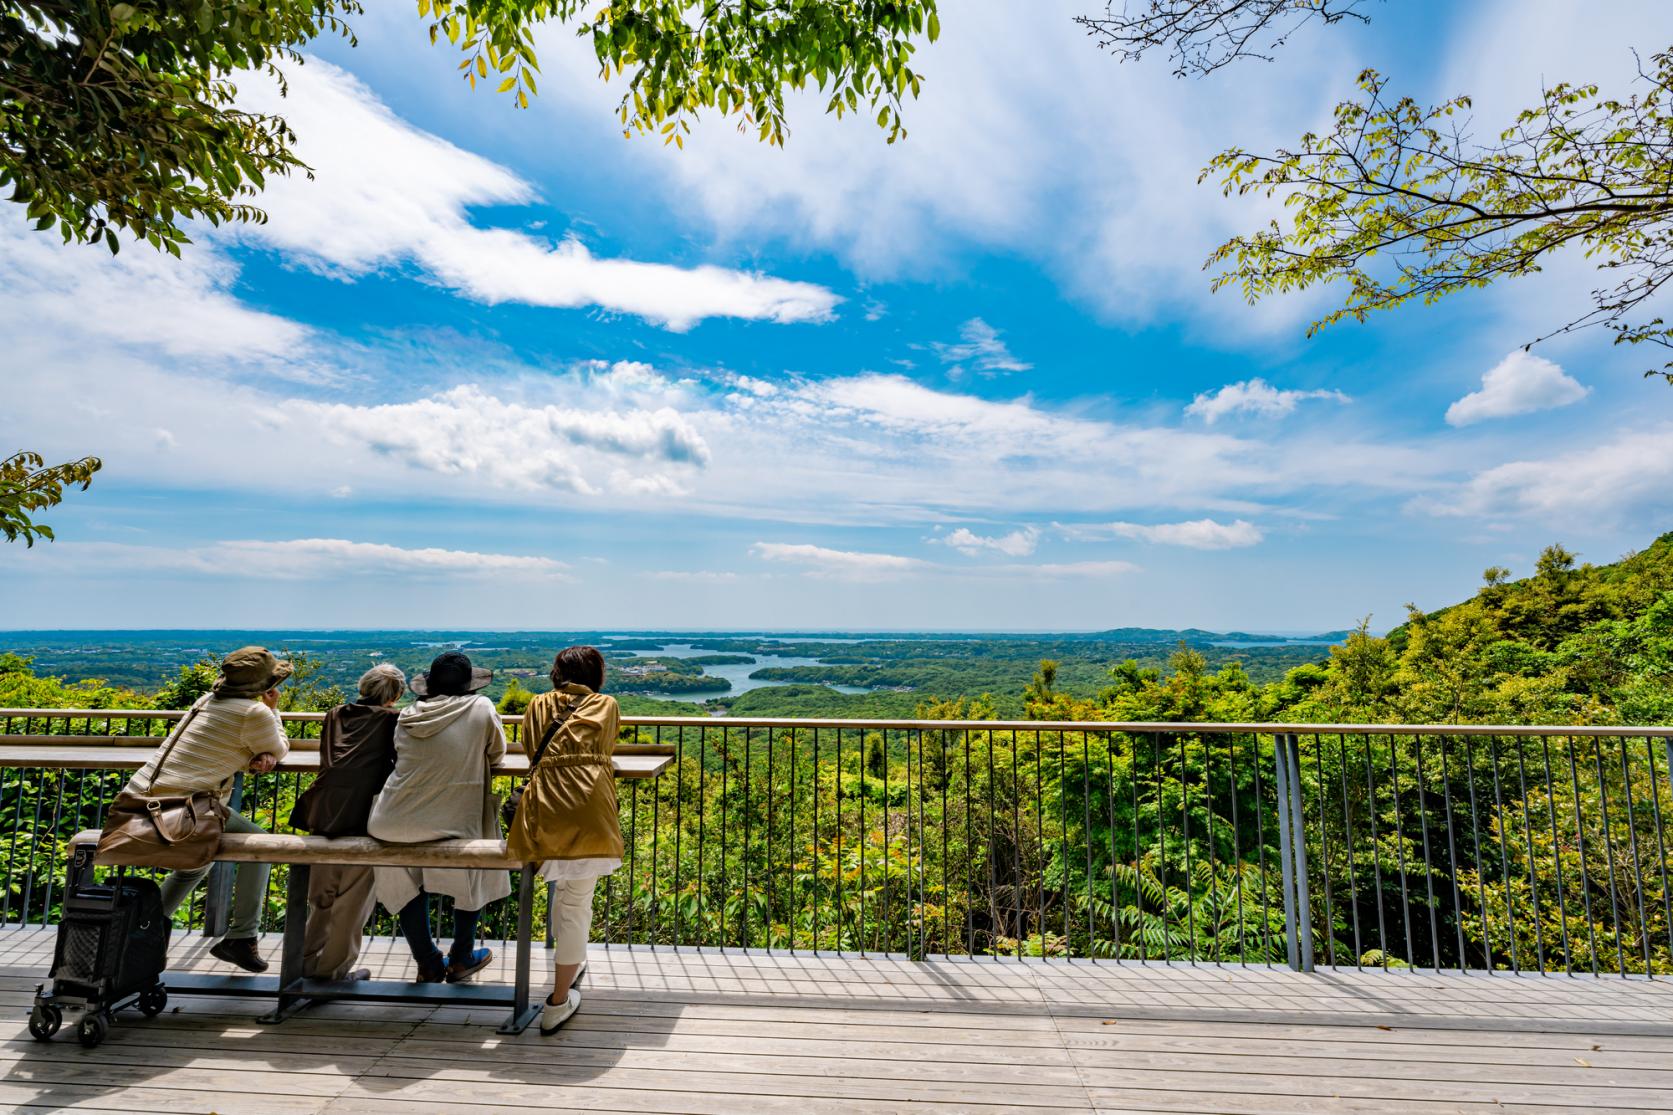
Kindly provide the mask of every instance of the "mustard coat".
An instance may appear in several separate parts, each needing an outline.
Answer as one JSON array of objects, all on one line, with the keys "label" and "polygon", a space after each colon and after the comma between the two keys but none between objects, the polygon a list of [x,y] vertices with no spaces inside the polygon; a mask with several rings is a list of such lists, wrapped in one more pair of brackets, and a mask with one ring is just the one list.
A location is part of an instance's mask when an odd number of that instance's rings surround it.
[{"label": "mustard coat", "polygon": [[531,759],[549,725],[565,709],[569,717],[553,736],[538,766],[533,770],[506,840],[508,853],[524,862],[585,859],[620,859],[625,851],[619,823],[612,758],[619,732],[619,710],[616,700],[574,682],[537,697],[526,710],[522,737]]}]

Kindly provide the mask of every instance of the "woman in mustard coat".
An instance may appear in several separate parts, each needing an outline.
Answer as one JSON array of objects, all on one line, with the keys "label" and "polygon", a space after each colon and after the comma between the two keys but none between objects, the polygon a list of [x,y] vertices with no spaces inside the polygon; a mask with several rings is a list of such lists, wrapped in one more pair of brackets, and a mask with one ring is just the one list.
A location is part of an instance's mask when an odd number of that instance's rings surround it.
[{"label": "woman in mustard coat", "polygon": [[525,711],[522,740],[533,766],[506,841],[509,854],[524,862],[542,862],[541,876],[554,886],[550,913],[555,957],[554,989],[544,1005],[541,1034],[553,1034],[580,1007],[580,994],[575,985],[584,967],[596,880],[620,868],[624,846],[619,824],[612,758],[620,728],[617,700],[601,693],[605,674],[604,658],[596,648],[576,645],[557,654],[550,675],[555,689],[536,698]]}]

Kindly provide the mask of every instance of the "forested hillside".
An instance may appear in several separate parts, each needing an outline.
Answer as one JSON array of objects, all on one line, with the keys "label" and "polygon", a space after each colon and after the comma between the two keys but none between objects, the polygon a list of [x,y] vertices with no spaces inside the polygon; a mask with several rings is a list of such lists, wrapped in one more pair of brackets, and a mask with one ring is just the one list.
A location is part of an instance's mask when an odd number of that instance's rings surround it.
[{"label": "forested hillside", "polygon": [[1211,671],[1199,652],[1186,647],[1175,653],[1166,672],[1128,661],[1111,668],[1111,684],[1094,699],[1076,699],[1056,692],[1054,664],[1047,662],[1026,695],[1028,716],[1039,719],[1144,721],[1579,724],[1661,725],[1673,723],[1673,536],[1670,531],[1642,551],[1610,565],[1581,564],[1559,545],[1543,551],[1531,576],[1513,582],[1500,566],[1486,570],[1483,588],[1468,601],[1427,613],[1411,607],[1406,622],[1383,638],[1369,635],[1363,627],[1329,650],[1328,659],[1292,668],[1280,681],[1257,686],[1236,662]]}]

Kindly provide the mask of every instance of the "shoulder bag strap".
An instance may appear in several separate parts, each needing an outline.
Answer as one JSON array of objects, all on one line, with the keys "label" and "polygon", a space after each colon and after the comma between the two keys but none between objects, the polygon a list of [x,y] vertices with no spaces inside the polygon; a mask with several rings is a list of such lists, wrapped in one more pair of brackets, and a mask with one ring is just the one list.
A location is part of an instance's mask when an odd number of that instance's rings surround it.
[{"label": "shoulder bag strap", "polygon": [[530,762],[528,776],[531,777],[548,747],[558,730],[562,727],[574,710],[572,708],[554,717],[553,721],[546,729]]},{"label": "shoulder bag strap", "polygon": [[188,726],[210,699],[210,695],[206,694],[195,703],[177,725],[175,729],[170,735],[154,764],[147,786],[147,792],[153,790],[164,764]]}]

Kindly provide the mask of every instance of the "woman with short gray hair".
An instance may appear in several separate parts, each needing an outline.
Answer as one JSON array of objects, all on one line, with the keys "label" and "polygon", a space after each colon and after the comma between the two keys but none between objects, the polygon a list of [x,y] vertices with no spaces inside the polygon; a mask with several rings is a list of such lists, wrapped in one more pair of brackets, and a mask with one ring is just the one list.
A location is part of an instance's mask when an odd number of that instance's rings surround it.
[{"label": "woman with short gray hair", "polygon": [[406,687],[406,678],[403,672],[391,663],[380,663],[370,668],[359,678],[358,689],[361,701],[381,706],[392,706],[398,701]]},{"label": "woman with short gray hair", "polygon": [[[330,709],[321,728],[319,776],[298,799],[291,816],[291,826],[317,835],[336,836],[364,835],[372,803],[395,765],[394,734],[397,718],[394,706],[406,688],[405,674],[391,663],[378,663],[359,678],[357,701]],[[357,980],[369,978],[370,970],[353,968],[362,948],[364,928],[375,906],[372,868],[363,866],[314,865],[309,876],[309,910],[303,948],[303,977],[328,980]]]}]

